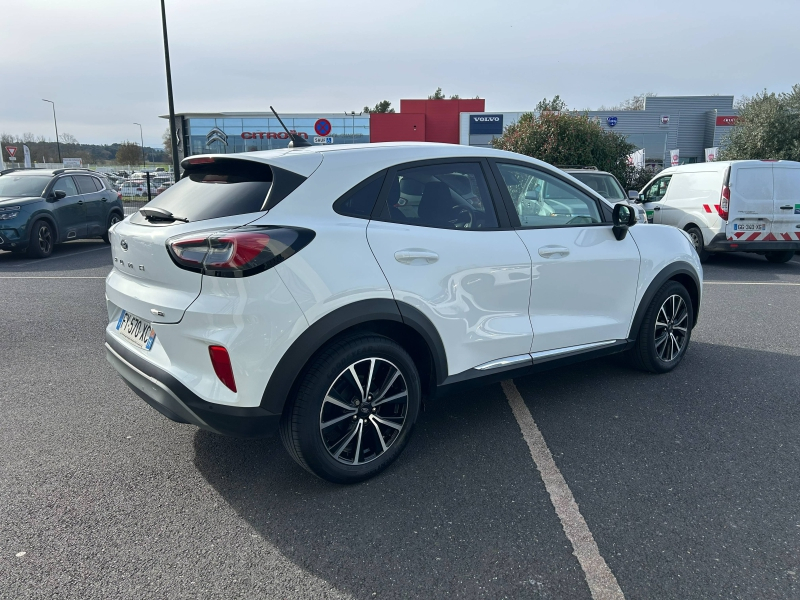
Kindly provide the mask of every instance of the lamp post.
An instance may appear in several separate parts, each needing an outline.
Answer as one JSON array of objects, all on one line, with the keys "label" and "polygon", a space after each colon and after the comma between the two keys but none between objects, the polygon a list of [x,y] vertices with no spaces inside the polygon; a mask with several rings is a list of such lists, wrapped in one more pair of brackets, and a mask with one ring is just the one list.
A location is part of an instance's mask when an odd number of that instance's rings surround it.
[{"label": "lamp post", "polygon": [[142,128],[141,124],[137,123],[132,123],[140,127],[140,134],[141,146],[143,170],[146,168],[146,161],[144,152],[143,139]]},{"label": "lamp post", "polygon": [[174,107],[170,64],[165,6],[165,0],[161,0],[162,24],[164,45],[166,72],[168,97],[169,111],[171,144],[174,175],[174,180],[176,184],[180,177],[179,164],[177,152],[178,147],[176,133]]},{"label": "lamp post", "polygon": [[352,143],[355,143],[355,116],[361,116],[362,112],[357,113],[353,111],[348,112],[346,111],[343,113],[347,116],[351,116],[352,118]]},{"label": "lamp post", "polygon": [[42,99],[44,101],[52,104],[54,119],[55,130],[59,161],[61,164],[62,160],[60,149],[60,145],[58,137],[57,122],[56,117],[55,106],[54,102],[50,100]]}]

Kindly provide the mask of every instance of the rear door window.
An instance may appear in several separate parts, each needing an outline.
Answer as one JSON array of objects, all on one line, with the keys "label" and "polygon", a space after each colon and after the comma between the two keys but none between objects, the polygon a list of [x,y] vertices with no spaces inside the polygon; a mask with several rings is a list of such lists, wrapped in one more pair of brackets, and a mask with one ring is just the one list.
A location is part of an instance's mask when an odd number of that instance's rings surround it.
[{"label": "rear door window", "polygon": [[[147,206],[168,210],[176,217],[187,219],[191,222],[262,211],[273,182],[273,171],[268,165],[240,160],[225,160],[211,163],[191,166],[179,181],[154,198]],[[145,222],[138,214],[134,222]]]},{"label": "rear door window", "polygon": [[84,175],[73,176],[76,182],[77,182],[78,188],[81,194],[92,194],[98,192],[97,187],[94,182],[94,178]]}]

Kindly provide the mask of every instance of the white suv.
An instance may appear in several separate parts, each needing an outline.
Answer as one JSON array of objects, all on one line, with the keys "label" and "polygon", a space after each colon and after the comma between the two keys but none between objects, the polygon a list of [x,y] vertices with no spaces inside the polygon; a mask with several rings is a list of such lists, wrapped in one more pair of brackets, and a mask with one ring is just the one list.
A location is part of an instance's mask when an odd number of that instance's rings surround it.
[{"label": "white suv", "polygon": [[[233,155],[196,156],[183,160],[184,178],[110,231],[114,265],[106,284],[109,323],[106,332],[107,358],[137,394],[167,417],[223,434],[258,437],[279,427],[286,448],[300,465],[331,482],[355,482],[377,474],[395,459],[407,443],[422,402],[444,387],[474,385],[625,350],[637,366],[655,372],[668,372],[682,360],[697,318],[701,295],[701,265],[688,236],[672,227],[638,227],[630,205],[612,205],[575,179],[540,161],[508,152],[442,144],[396,143],[289,149]],[[547,192],[538,209],[524,198],[533,181]],[[419,192],[410,202],[400,191]]]}]

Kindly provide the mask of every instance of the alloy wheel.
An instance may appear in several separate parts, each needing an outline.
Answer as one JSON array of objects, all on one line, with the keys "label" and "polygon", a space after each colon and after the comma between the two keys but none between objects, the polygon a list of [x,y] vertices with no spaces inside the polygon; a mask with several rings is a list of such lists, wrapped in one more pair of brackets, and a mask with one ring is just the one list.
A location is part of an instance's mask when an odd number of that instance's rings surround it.
[{"label": "alloy wheel", "polygon": [[408,389],[405,379],[397,366],[387,360],[374,357],[357,361],[340,373],[325,395],[320,412],[319,423],[322,440],[329,455],[339,462],[348,465],[360,465],[373,461],[385,453],[400,436],[406,421],[408,409]]},{"label": "alloy wheel", "polygon": [[684,299],[679,295],[673,294],[664,301],[657,314],[654,333],[656,354],[663,362],[670,362],[678,358],[685,347],[688,333],[688,310]]},{"label": "alloy wheel", "polygon": [[119,216],[116,213],[111,216],[109,224],[109,229],[119,222],[120,222]]},{"label": "alloy wheel", "polygon": [[39,228],[38,233],[38,243],[42,253],[46,255],[49,254],[52,248],[52,233],[50,229],[47,225],[42,224]]}]

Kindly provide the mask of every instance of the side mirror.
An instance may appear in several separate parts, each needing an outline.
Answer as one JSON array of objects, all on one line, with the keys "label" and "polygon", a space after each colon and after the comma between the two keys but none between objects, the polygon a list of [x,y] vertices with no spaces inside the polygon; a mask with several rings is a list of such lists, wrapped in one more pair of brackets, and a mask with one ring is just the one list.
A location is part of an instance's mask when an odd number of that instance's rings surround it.
[{"label": "side mirror", "polygon": [[640,199],[640,195],[638,191],[634,190],[629,190],[628,193],[628,198],[631,200],[635,201],[639,201]]},{"label": "side mirror", "polygon": [[56,200],[64,199],[67,195],[65,191],[61,190],[58,190],[53,193]]},{"label": "side mirror", "polygon": [[620,241],[626,237],[629,227],[635,225],[637,221],[636,213],[632,207],[624,203],[619,203],[614,205],[612,216],[613,225],[612,230],[617,240]]}]

